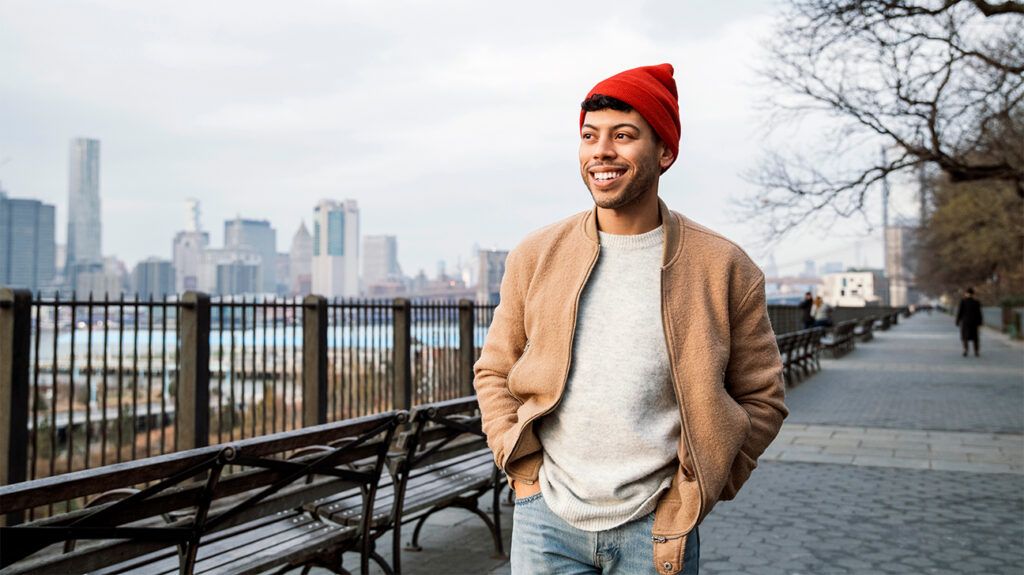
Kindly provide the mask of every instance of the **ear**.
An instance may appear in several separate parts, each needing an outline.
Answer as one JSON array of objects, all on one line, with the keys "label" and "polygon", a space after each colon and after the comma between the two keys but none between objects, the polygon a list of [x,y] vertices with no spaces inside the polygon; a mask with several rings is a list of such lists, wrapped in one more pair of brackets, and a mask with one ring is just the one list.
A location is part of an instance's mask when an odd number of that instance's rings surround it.
[{"label": "ear", "polygon": [[671,166],[675,159],[675,156],[672,152],[663,142],[659,142],[660,151],[659,156],[659,164],[662,174]]}]

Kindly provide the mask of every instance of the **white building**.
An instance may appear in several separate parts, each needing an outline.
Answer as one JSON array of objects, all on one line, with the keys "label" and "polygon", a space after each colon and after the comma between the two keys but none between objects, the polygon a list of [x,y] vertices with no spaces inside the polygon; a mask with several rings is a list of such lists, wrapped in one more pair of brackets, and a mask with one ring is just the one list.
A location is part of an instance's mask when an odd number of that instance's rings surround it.
[{"label": "white building", "polygon": [[312,265],[313,239],[303,221],[293,237],[289,252],[289,293],[293,295],[306,295],[312,292]]},{"label": "white building", "polygon": [[355,200],[347,200],[340,202],[329,200],[321,200],[314,209],[314,218],[312,268],[312,293],[330,298],[337,297],[356,297],[360,296],[359,265],[360,252],[359,239],[359,210]]},{"label": "white building", "polygon": [[881,270],[874,270],[856,271],[852,270],[847,272],[828,274],[823,277],[823,287],[821,295],[826,303],[832,306],[852,307],[883,306],[888,306],[888,284]]},{"label": "white building", "polygon": [[178,294],[199,289],[199,276],[203,250],[209,246],[209,234],[201,230],[200,215],[200,206],[197,199],[186,199],[185,222],[185,230],[177,233],[174,238],[172,249],[172,265],[175,275],[174,287]]}]

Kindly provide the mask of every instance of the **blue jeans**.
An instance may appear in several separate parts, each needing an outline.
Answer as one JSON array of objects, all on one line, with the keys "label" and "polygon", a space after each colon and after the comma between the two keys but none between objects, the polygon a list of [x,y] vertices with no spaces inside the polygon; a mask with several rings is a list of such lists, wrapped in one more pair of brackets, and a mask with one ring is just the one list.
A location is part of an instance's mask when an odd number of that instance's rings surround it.
[{"label": "blue jeans", "polygon": [[[515,500],[511,549],[511,575],[529,575],[552,574],[564,575],[587,574],[630,575],[656,572],[653,559],[652,531],[654,520],[653,512],[642,518],[609,530],[598,532],[583,531],[572,526],[553,513],[544,502],[541,493]],[[682,575],[698,575],[700,539],[696,526],[687,539]]]}]

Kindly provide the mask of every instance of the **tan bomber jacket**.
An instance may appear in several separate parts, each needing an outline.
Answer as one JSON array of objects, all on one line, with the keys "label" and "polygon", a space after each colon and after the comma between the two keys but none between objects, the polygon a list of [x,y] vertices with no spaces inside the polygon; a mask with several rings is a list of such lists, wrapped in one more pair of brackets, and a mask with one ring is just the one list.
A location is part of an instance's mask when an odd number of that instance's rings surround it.
[{"label": "tan bomber jacket", "polygon": [[[785,405],[781,360],[766,308],[763,273],[736,244],[670,210],[659,200],[665,240],[661,281],[662,315],[673,384],[680,409],[681,433],[677,449],[680,464],[669,488],[658,502],[652,536],[655,568],[665,575],[683,570],[686,535],[705,518],[717,501],[732,499],[755,467],[757,459],[776,436],[788,411]],[[533,431],[533,422],[557,408],[569,373],[579,298],[600,253],[595,210],[583,212],[531,233],[508,256],[497,307],[480,357],[474,367],[476,389],[489,446],[509,478],[529,485],[537,481],[543,449]]]}]

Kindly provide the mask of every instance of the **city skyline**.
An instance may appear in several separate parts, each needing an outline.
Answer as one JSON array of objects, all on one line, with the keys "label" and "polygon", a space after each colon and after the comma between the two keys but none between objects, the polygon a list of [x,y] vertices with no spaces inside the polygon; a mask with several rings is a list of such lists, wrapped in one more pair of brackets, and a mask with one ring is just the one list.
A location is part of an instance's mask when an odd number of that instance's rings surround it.
[{"label": "city skyline", "polygon": [[[181,201],[190,196],[202,200],[208,221],[219,222],[235,216],[271,220],[278,229],[292,232],[320,198],[351,198],[360,203],[364,235],[396,235],[404,242],[400,262],[407,273],[432,272],[439,257],[452,261],[475,241],[485,248],[512,249],[527,233],[593,205],[577,173],[577,112],[580,99],[595,81],[625,67],[667,61],[676,67],[683,126],[679,161],[663,177],[661,192],[669,206],[739,242],[763,266],[772,248],[782,273],[810,258],[855,261],[854,241],[861,240],[863,264],[882,266],[879,201],[873,197],[867,211],[877,227],[869,237],[859,219],[812,227],[770,247],[756,235],[757,222],[737,217],[732,203],[754,189],[742,176],[761,155],[757,104],[765,98],[756,88],[752,69],[763,51],[758,39],[771,32],[772,6],[745,0],[725,7],[715,3],[652,2],[629,19],[621,6],[582,10],[572,4],[545,7],[540,18],[529,7],[498,18],[473,5],[450,2],[411,6],[395,16],[380,6],[343,3],[313,11],[302,7],[286,10],[227,2],[193,17],[199,6],[126,5],[119,9],[71,2],[55,13],[30,3],[6,4],[4,52],[0,57],[0,91],[6,102],[0,113],[0,179],[11,193],[61,205],[66,192],[64,153],[68,139],[82,134],[103,141],[103,241],[109,252],[131,262],[166,253],[166,241],[178,230]],[[610,49],[595,59],[589,38],[596,32]],[[429,33],[420,24],[441,10],[447,14]],[[66,43],[47,43],[39,28],[66,37]],[[65,209],[58,209],[58,241],[63,243]],[[211,244],[220,245],[222,229],[210,225]],[[894,197],[907,185],[894,181]],[[355,49],[360,58],[339,58]],[[513,38],[507,30],[529,30]]]}]

